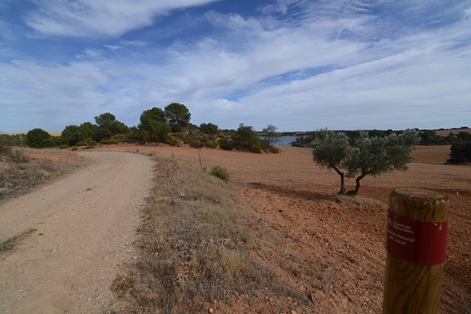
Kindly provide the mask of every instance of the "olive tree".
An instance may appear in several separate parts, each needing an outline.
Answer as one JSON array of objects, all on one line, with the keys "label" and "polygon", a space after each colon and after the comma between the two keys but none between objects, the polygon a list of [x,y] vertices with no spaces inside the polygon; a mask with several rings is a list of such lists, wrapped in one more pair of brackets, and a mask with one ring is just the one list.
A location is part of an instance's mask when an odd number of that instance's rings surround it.
[{"label": "olive tree", "polygon": [[390,172],[394,170],[399,170],[404,171],[408,169],[408,165],[413,159],[411,152],[419,142],[420,138],[416,130],[407,130],[400,135],[394,134],[383,137],[370,137],[366,131],[360,131],[360,136],[355,139],[354,147],[350,151],[346,163],[346,167],[348,170],[348,177],[355,177],[356,185],[354,190],[347,194],[356,195],[360,187],[360,181],[367,175],[377,176],[385,172]]},{"label": "olive tree", "polygon": [[345,133],[330,131],[326,128],[315,131],[315,138],[311,143],[311,147],[313,147],[313,159],[321,168],[334,169],[340,177],[340,189],[338,194],[345,194],[344,181],[345,183],[345,164],[348,154],[351,149],[348,137]]},{"label": "olive tree", "polygon": [[367,131],[360,131],[358,137],[354,139],[353,145],[349,144],[345,134],[338,132],[338,133],[324,129],[320,131],[313,143],[313,151],[314,161],[323,167],[334,169],[341,177],[341,189],[339,193],[344,194],[343,183],[344,170],[346,173],[346,177],[355,178],[356,184],[355,189],[346,193],[350,195],[357,195],[360,187],[360,182],[365,176],[370,175],[376,176],[385,172],[389,172],[395,170],[408,170],[408,165],[413,159],[411,153],[420,140],[417,130],[407,130],[400,135],[392,134],[382,137],[374,136],[370,137]]}]

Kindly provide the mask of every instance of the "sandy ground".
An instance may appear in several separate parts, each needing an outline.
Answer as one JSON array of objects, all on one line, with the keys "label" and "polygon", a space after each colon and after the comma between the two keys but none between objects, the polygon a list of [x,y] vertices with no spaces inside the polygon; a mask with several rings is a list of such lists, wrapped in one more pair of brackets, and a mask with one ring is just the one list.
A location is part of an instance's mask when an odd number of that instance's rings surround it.
[{"label": "sandy ground", "polygon": [[92,313],[98,310],[111,299],[110,285],[123,263],[132,260],[133,254],[131,243],[135,234],[134,230],[140,219],[139,213],[152,185],[152,162],[150,158],[139,154],[95,152],[80,153],[93,161],[85,168],[67,177],[36,189],[34,192],[0,204],[0,238],[2,242],[9,238],[20,234],[30,229],[35,229],[14,250],[0,255],[0,313]]},{"label": "sandy ground", "polygon": [[[207,149],[201,151],[201,165],[197,149],[183,147],[122,145],[99,148],[81,153],[94,159],[94,163],[72,176],[0,206],[0,240],[32,228],[38,229],[14,251],[0,257],[0,313],[28,313],[31,308],[36,313],[94,313],[112,297],[108,288],[123,263],[133,258],[132,248],[128,246],[134,235],[133,228],[139,221],[139,211],[152,180],[151,162],[142,155],[117,153],[121,151],[155,153],[183,160],[195,167],[210,170],[215,164],[227,168],[233,181],[239,185],[242,199],[266,225],[275,230],[285,239],[282,246],[259,252],[260,259],[278,269],[280,275],[304,290],[312,302],[309,313],[381,313],[386,253],[385,247],[386,217],[389,195],[395,189],[401,187],[427,188],[440,191],[450,198],[450,228],[440,313],[468,313],[471,309],[471,244],[470,240],[471,220],[471,166],[453,166],[443,165],[449,154],[449,146],[421,147],[413,153],[416,159],[407,172],[396,172],[364,178],[357,201],[337,200],[335,194],[339,188],[339,179],[335,172],[319,168],[313,163],[310,149],[284,146],[281,154],[255,154]],[[289,267],[280,270],[273,261],[284,257]],[[268,302],[261,313],[275,313],[274,307]],[[252,313],[241,306],[233,311],[239,313]],[[214,307],[215,313],[225,313],[222,309]],[[353,181],[349,180],[346,187],[353,187]]]},{"label": "sandy ground", "polygon": [[[277,269],[282,276],[305,291],[312,301],[312,313],[381,313],[383,297],[386,254],[385,246],[386,232],[386,219],[390,192],[398,188],[409,187],[435,190],[448,196],[450,200],[448,245],[440,309],[440,313],[471,313],[471,210],[471,167],[444,165],[450,151],[450,146],[419,146],[413,154],[415,159],[407,172],[397,171],[363,179],[357,201],[336,200],[335,195],[339,188],[339,177],[335,172],[319,168],[313,162],[310,148],[280,147],[285,151],[280,154],[255,154],[206,149],[201,150],[201,166],[197,150],[186,147],[150,146],[132,147],[104,147],[103,150],[138,150],[179,158],[198,168],[205,167],[209,170],[217,164],[227,168],[233,181],[237,181],[241,187],[240,196],[268,226],[285,238],[284,246],[262,252],[260,258]],[[291,263],[292,273],[281,269],[273,262],[282,255],[286,263]],[[275,313],[276,306],[268,304],[262,312]],[[233,310],[238,313],[252,313],[241,307]],[[347,187],[353,188],[354,180],[347,181]],[[221,308],[220,313],[229,311]]]}]

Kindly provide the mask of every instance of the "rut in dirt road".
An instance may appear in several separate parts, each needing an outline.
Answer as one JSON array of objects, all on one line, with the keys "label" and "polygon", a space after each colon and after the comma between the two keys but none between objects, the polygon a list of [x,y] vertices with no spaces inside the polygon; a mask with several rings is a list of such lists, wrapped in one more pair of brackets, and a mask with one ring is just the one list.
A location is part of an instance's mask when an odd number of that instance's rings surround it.
[{"label": "rut in dirt road", "polygon": [[97,312],[108,303],[111,297],[110,285],[119,271],[119,266],[133,259],[132,241],[135,237],[135,230],[140,220],[140,212],[153,185],[153,163],[150,158],[139,154],[112,152],[85,152],[80,154],[91,159],[91,163],[83,169],[23,196],[0,204],[0,242],[31,230],[35,230],[23,238],[13,250],[0,255],[0,313],[92,313]]}]

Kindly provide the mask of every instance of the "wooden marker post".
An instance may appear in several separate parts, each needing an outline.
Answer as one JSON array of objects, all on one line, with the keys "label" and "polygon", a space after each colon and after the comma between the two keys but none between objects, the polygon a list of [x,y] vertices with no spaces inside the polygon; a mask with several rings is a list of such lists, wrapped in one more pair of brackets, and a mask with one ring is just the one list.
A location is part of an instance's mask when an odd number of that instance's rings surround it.
[{"label": "wooden marker post", "polygon": [[387,256],[383,310],[383,314],[434,314],[438,313],[441,290],[442,277],[446,251],[446,242],[448,226],[448,210],[449,202],[447,197],[434,191],[404,188],[394,191],[390,196],[390,207],[388,215],[387,232]]},{"label": "wooden marker post", "polygon": [[201,146],[199,149],[198,147],[198,151],[200,166],[201,170],[203,170],[201,159],[200,153],[202,149]]}]

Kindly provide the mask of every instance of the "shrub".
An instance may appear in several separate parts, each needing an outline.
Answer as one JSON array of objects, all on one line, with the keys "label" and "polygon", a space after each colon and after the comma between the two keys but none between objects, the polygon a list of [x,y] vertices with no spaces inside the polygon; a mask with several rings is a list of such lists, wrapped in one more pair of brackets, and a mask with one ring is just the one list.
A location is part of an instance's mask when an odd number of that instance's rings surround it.
[{"label": "shrub", "polygon": [[165,144],[166,143],[171,146],[177,146],[179,141],[178,139],[171,136],[170,136],[165,140]]},{"label": "shrub", "polygon": [[261,154],[261,150],[260,147],[253,145],[251,146],[250,147],[250,152],[254,153]]},{"label": "shrub", "polygon": [[1,134],[0,137],[0,155],[6,155],[11,151],[11,147],[9,141],[8,135],[5,135]]},{"label": "shrub", "polygon": [[224,181],[224,182],[228,182],[229,180],[229,174],[226,169],[220,166],[216,166],[212,168],[211,175],[212,175]]},{"label": "shrub", "polygon": [[206,134],[217,134],[218,132],[218,126],[214,124],[210,123],[206,124],[207,123],[202,123],[200,126],[201,133],[202,132]]},{"label": "shrub", "polygon": [[195,140],[194,140],[190,142],[190,146],[194,148],[201,148],[203,146],[199,141]]},{"label": "shrub", "polygon": [[458,141],[454,143],[453,143],[450,149],[451,151],[449,155],[450,157],[451,158],[447,160],[447,163],[452,164],[454,164],[471,163],[471,141]]},{"label": "shrub", "polygon": [[211,148],[215,149],[213,148],[217,148],[217,146],[218,146],[216,142],[214,141],[208,140],[210,141],[206,141],[204,144],[205,147]]},{"label": "shrub", "polygon": [[47,139],[51,139],[51,135],[47,132],[39,128],[34,128],[36,129],[30,130],[27,134],[27,143],[29,147],[36,148],[42,148],[42,142]]},{"label": "shrub", "polygon": [[50,139],[46,139],[41,142],[41,147],[55,147],[55,143]]},{"label": "shrub", "polygon": [[272,145],[268,145],[267,149],[269,151],[267,152],[278,154],[280,151],[281,150],[277,148]]},{"label": "shrub", "polygon": [[221,149],[229,151],[233,149],[234,147],[234,142],[230,140],[228,140],[224,138],[223,138],[219,140],[219,145]]},{"label": "shrub", "polygon": [[95,132],[92,136],[92,137],[95,141],[99,142],[104,139],[109,139],[112,135],[111,131],[107,129],[103,128],[100,128],[95,131]]},{"label": "shrub", "polygon": [[113,139],[103,139],[99,142],[102,144],[109,145],[116,145],[120,143],[117,140]]},{"label": "shrub", "polygon": [[112,140],[113,139],[119,142],[124,142],[128,141],[128,135],[126,134],[116,134],[112,136]]},{"label": "shrub", "polygon": [[74,132],[76,133],[71,134],[68,139],[68,144],[69,146],[73,146],[77,144],[79,142],[84,140],[84,136],[80,133],[78,132]]},{"label": "shrub", "polygon": [[172,134],[173,133],[177,133],[182,132],[182,127],[178,124],[170,124]]}]

